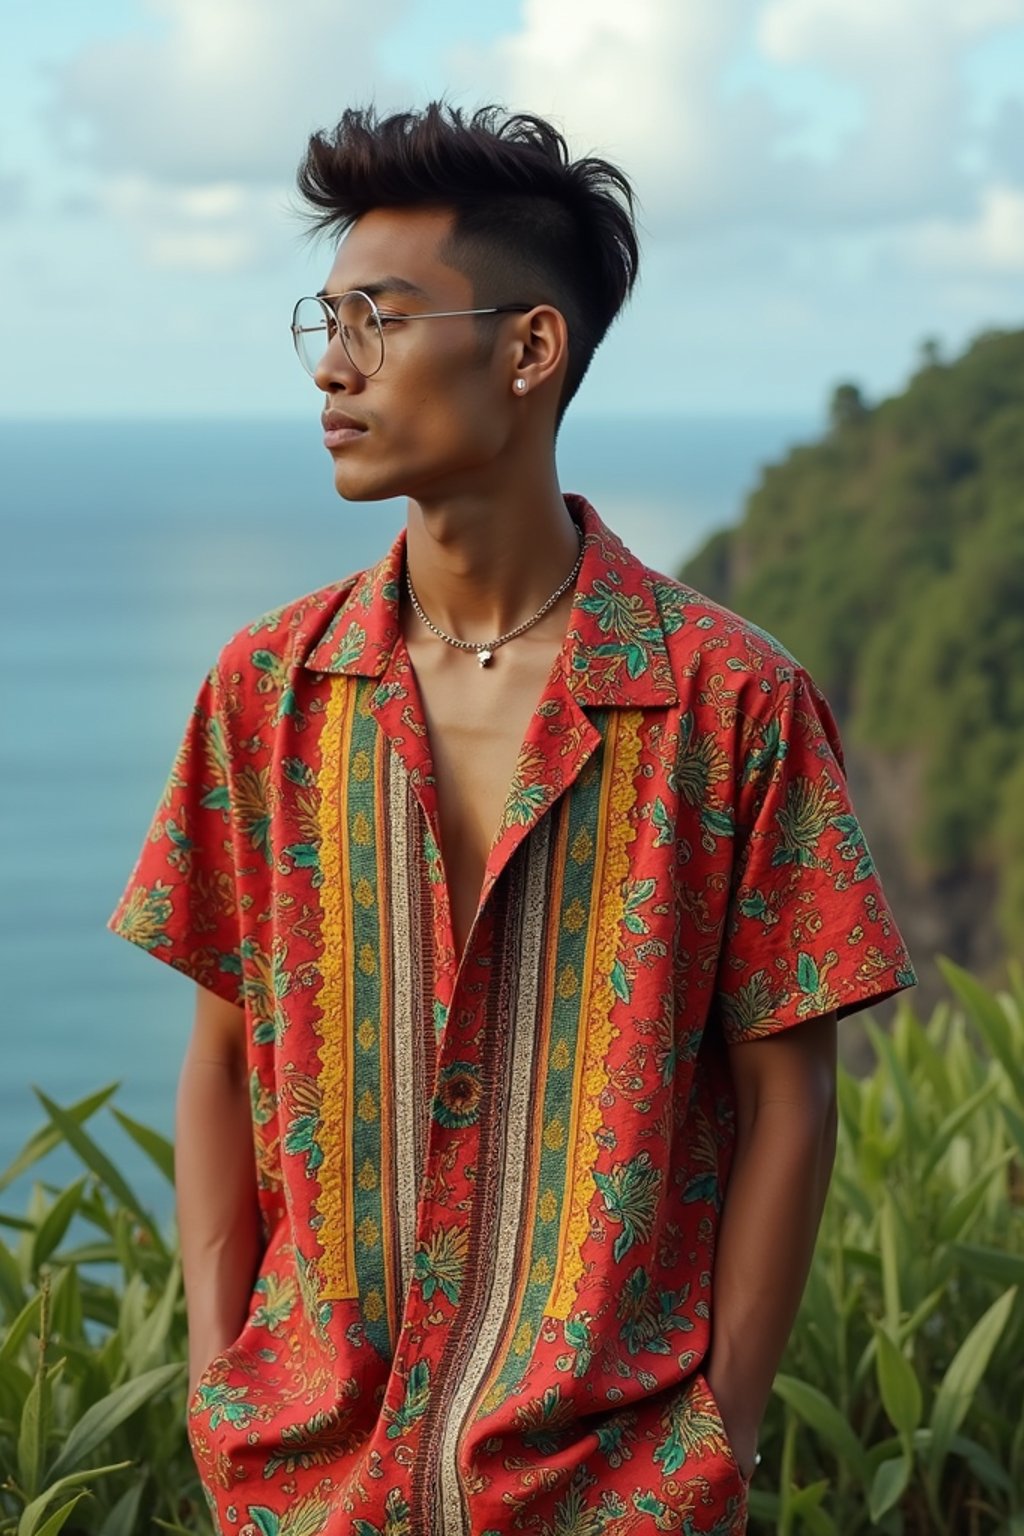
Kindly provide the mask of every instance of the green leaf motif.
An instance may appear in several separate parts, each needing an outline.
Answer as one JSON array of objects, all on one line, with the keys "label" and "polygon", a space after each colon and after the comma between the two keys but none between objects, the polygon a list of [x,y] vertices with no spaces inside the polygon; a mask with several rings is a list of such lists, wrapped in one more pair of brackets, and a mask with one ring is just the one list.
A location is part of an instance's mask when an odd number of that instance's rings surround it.
[{"label": "green leaf motif", "polygon": [[672,840],[672,829],[667,810],[663,801],[660,796],[655,799],[651,813],[651,819],[656,831],[656,835],[653,846],[657,848],[671,844]]},{"label": "green leaf motif", "polygon": [[294,757],[289,757],[282,760],[282,770],[286,778],[291,782],[303,788],[312,788],[315,784],[315,776],[309,765],[302,759]]},{"label": "green leaf motif", "polygon": [[366,631],[359,623],[352,621],[349,625],[330,661],[330,667],[344,667],[353,663],[361,656],[366,644]]},{"label": "green leaf motif", "polygon": [[797,976],[798,984],[802,992],[808,995],[813,995],[818,992],[820,985],[820,980],[818,968],[813,956],[806,952],[800,952],[798,957]]},{"label": "green leaf motif", "polygon": [[307,843],[299,843],[285,846],[283,853],[292,859],[294,867],[318,869],[320,861],[318,845]]},{"label": "green leaf motif", "polygon": [[277,1514],[267,1507],[257,1506],[248,1506],[247,1513],[251,1522],[255,1525],[261,1536],[279,1536],[280,1520]]},{"label": "green leaf motif", "polygon": [[613,990],[618,998],[624,1002],[630,1002],[631,990],[628,976],[622,961],[617,959],[611,968],[610,979]]},{"label": "green leaf motif", "polygon": [[295,714],[297,709],[295,691],[293,687],[289,686],[282,690],[272,723],[277,725],[282,720]]},{"label": "green leaf motif", "polygon": [[406,1381],[406,1392],[403,1404],[394,1414],[386,1432],[389,1439],[395,1439],[405,1434],[425,1412],[429,1401],[430,1383],[430,1370],[428,1361],[422,1358],[412,1366]]},{"label": "green leaf motif", "polygon": [[734,816],[731,808],[720,809],[710,807],[704,809],[701,814],[701,827],[714,838],[733,838],[735,831]]},{"label": "green leaf motif", "polygon": [[601,1194],[604,1208],[613,1221],[621,1223],[623,1229],[613,1244],[613,1257],[618,1263],[637,1241],[646,1241],[651,1235],[662,1176],[660,1170],[652,1164],[649,1153],[643,1151],[628,1162],[615,1165],[609,1175],[594,1172],[593,1177]]}]

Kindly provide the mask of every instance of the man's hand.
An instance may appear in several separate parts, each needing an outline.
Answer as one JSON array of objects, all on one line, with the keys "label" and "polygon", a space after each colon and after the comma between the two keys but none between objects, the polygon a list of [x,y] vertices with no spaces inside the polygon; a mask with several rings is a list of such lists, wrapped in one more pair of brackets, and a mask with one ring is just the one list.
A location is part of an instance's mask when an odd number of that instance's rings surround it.
[{"label": "man's hand", "polygon": [[729,1403],[722,1395],[728,1391],[727,1385],[718,1381],[710,1370],[706,1379],[717,1404],[732,1452],[742,1476],[749,1481],[754,1471],[760,1420],[760,1416],[756,1419],[746,1412],[742,1403]]}]

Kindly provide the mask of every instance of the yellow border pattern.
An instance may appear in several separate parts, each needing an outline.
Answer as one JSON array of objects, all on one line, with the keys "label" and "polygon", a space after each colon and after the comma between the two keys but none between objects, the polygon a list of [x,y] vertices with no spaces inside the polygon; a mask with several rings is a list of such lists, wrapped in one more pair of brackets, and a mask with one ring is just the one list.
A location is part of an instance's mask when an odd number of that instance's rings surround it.
[{"label": "yellow border pattern", "polygon": [[326,1300],[357,1299],[352,1167],[353,1129],[354,1044],[351,954],[352,924],[348,845],[349,836],[343,764],[347,762],[359,686],[347,677],[333,677],[323,726],[320,783],[320,858],[323,881],[320,890],[322,915],[320,972],[323,983],[315,998],[320,1065],[321,1119],[319,1135],[323,1151],[316,1211],[322,1221],[317,1234],[320,1251],[317,1262],[319,1295]]},{"label": "yellow border pattern", "polygon": [[577,1057],[569,1141],[571,1150],[558,1244],[558,1266],[546,1315],[563,1320],[568,1317],[583,1270],[583,1246],[589,1231],[589,1208],[596,1186],[593,1175],[598,1150],[597,1137],[603,1117],[599,1099],[608,1077],[608,1051],[617,1032],[610,1019],[617,998],[610,980],[618,949],[620,927],[625,908],[629,858],[627,849],[637,834],[628,817],[637,799],[636,772],[640,756],[642,711],[620,711],[610,717],[604,750],[612,759],[612,770],[606,774],[596,839],[599,848],[606,849],[595,910],[597,918],[593,944],[588,945],[589,966],[583,982],[585,1038]]}]

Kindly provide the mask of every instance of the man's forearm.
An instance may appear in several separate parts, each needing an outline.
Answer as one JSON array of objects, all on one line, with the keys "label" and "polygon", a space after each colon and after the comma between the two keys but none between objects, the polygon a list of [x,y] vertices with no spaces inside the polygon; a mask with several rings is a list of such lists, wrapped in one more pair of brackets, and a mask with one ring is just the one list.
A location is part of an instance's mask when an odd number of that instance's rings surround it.
[{"label": "man's forearm", "polygon": [[708,1379],[744,1470],[751,1470],[758,1427],[802,1297],[834,1159],[836,1130],[835,1101],[825,1092],[807,1102],[780,1097],[758,1105],[746,1121],[741,1115],[731,1173],[722,1214],[713,1278],[712,1343]]},{"label": "man's forearm", "polygon": [[175,1163],[178,1219],[189,1327],[189,1386],[214,1356],[237,1337],[244,1322],[262,1246],[261,1242],[248,1092],[244,1071],[221,1061],[200,1059],[192,1050],[185,1057],[177,1099]]}]

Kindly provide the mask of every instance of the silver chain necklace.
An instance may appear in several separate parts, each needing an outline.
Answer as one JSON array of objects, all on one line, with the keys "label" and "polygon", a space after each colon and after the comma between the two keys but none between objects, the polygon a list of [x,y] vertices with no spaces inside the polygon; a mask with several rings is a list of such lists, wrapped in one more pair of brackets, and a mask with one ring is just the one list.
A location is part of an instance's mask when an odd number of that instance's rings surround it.
[{"label": "silver chain necklace", "polygon": [[469,642],[448,634],[430,620],[418,601],[406,563],[406,585],[412,606],[417,616],[432,633],[453,647],[474,652],[481,667],[489,666],[497,648],[523,633],[534,625],[544,616],[575,582],[582,564],[584,548],[583,532],[577,529],[580,542],[579,552],[575,563],[569,574],[534,615],[521,624],[488,642]]}]

